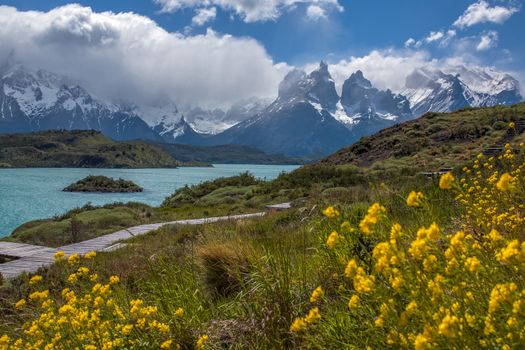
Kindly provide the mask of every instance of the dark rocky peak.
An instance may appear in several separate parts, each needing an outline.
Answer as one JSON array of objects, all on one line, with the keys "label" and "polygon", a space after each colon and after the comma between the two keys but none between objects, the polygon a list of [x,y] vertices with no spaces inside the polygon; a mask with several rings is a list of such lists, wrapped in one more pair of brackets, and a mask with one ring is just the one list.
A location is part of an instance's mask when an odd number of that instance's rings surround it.
[{"label": "dark rocky peak", "polygon": [[335,83],[328,70],[327,64],[322,60],[319,65],[319,68],[311,72],[308,76],[311,86],[308,92],[308,97],[315,102],[319,103],[322,107],[331,111],[334,110],[339,99],[335,87]]},{"label": "dark rocky peak", "polygon": [[304,94],[306,89],[306,83],[307,77],[306,73],[302,70],[294,69],[288,73],[283,80],[279,85],[278,91],[280,99],[288,99],[296,97]]},{"label": "dark rocky peak", "polygon": [[380,90],[374,87],[369,80],[364,77],[363,72],[359,70],[355,72],[344,82],[341,97],[341,103],[348,115],[381,113],[383,115],[407,116],[411,114],[409,101],[404,96],[392,93],[390,89],[384,90]]},{"label": "dark rocky peak", "polygon": [[372,88],[372,85],[370,81],[365,78],[361,70],[357,70],[357,71],[351,74],[349,78],[345,81],[345,84],[350,84],[359,86],[366,89]]},{"label": "dark rocky peak", "polygon": [[378,90],[372,86],[371,82],[365,78],[362,72],[359,70],[351,74],[351,75],[343,84],[341,99],[342,106],[350,106],[358,104],[365,106],[367,106],[370,104],[371,100],[378,92]]},{"label": "dark rocky peak", "polygon": [[335,88],[335,83],[330,74],[326,63],[321,62],[318,68],[307,75],[303,70],[295,69],[288,73],[279,85],[279,96],[277,101],[286,103],[309,102],[320,104],[324,109],[333,110],[339,98]]}]

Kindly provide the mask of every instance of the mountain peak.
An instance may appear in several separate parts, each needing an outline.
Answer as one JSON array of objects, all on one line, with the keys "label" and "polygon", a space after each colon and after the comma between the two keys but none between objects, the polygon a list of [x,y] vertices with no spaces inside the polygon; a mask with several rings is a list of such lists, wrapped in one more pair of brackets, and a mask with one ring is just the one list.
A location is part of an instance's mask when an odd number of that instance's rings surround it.
[{"label": "mountain peak", "polygon": [[380,126],[398,121],[402,118],[408,118],[411,114],[409,103],[405,97],[400,95],[394,95],[389,89],[381,91],[374,87],[370,81],[364,77],[363,71],[358,70],[350,75],[350,76],[344,83],[341,98],[341,103],[347,115],[357,120],[366,120],[370,125],[366,128],[370,131]]},{"label": "mountain peak", "polygon": [[357,72],[352,73],[345,83],[347,82],[350,84],[355,84],[367,89],[372,88],[372,84],[369,80],[365,78],[363,72],[360,70],[355,71]]}]

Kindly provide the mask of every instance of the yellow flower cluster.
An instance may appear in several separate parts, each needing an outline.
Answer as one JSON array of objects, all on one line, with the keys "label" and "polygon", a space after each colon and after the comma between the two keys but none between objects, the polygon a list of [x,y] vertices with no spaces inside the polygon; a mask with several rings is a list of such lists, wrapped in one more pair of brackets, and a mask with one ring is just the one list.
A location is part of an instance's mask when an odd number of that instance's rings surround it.
[{"label": "yellow flower cluster", "polygon": [[446,190],[451,189],[453,184],[455,180],[454,176],[449,172],[444,174],[440,177],[439,186],[441,189]]},{"label": "yellow flower cluster", "polygon": [[370,235],[372,232],[372,227],[378,222],[380,218],[386,211],[385,207],[377,203],[373,203],[368,209],[367,213],[361,221],[359,225],[360,230],[366,235]]},{"label": "yellow flower cluster", "polygon": [[333,249],[339,240],[339,235],[337,231],[332,231],[332,232],[328,237],[326,243],[326,244],[329,249]]},{"label": "yellow flower cluster", "polygon": [[424,196],[422,192],[411,191],[408,196],[406,200],[407,205],[411,207],[416,207],[420,206]]},{"label": "yellow flower cluster", "polygon": [[332,206],[328,207],[323,211],[323,213],[324,215],[329,218],[333,218],[336,217],[340,215],[339,211],[338,211]]},{"label": "yellow flower cluster", "polygon": [[318,300],[324,296],[324,292],[321,286],[319,286],[313,291],[311,296],[310,298],[310,302],[313,303],[317,302]]},{"label": "yellow flower cluster", "polygon": [[[25,298],[16,303],[15,308],[21,312],[33,314],[34,318],[25,323],[17,337],[11,338],[4,334],[0,339],[0,350],[31,349],[85,349],[89,350],[132,349],[141,349],[146,344],[153,348],[168,349],[180,348],[171,338],[170,326],[157,320],[157,308],[153,306],[146,306],[142,300],[132,300],[129,304],[119,305],[119,301],[115,298],[115,289],[121,281],[117,276],[112,276],[106,284],[90,280],[94,274],[88,267],[81,266],[73,269],[69,279],[72,285],[62,290],[59,296],[53,297],[49,291],[38,288],[42,279],[40,275],[33,276],[29,283],[34,290]],[[73,266],[82,261],[77,254],[67,260]],[[65,255],[59,254],[56,261],[64,261]],[[180,318],[184,312],[181,308],[177,313]]]},{"label": "yellow flower cluster", "polygon": [[313,307],[315,308],[310,309],[308,313],[305,317],[299,317],[295,318],[290,327],[290,332],[295,333],[301,332],[301,331],[305,330],[308,326],[317,322],[321,319],[321,315],[318,307]]},{"label": "yellow flower cluster", "polygon": [[[467,221],[470,226],[481,229],[487,233],[494,229],[501,233],[515,231],[525,223],[525,215],[522,214],[525,209],[523,186],[525,173],[525,164],[512,148],[507,144],[503,153],[496,157],[486,157],[479,155],[472,166],[463,168],[464,175],[461,179],[459,188],[456,192],[456,199],[464,209],[464,215],[463,220]],[[508,171],[501,172],[502,167]]]},{"label": "yellow flower cluster", "polygon": [[[406,229],[395,223],[387,230],[377,224],[382,216],[387,219],[386,208],[375,202],[358,226],[369,240],[365,242],[348,238],[344,244],[328,246],[327,270],[337,269],[346,277],[338,289],[338,297],[322,299],[330,304],[329,310],[334,309],[334,302],[343,305],[333,314],[327,311],[316,330],[320,332],[327,327],[341,327],[330,331],[337,335],[340,347],[366,348],[374,341],[373,348],[412,348],[418,350],[434,348],[491,348],[506,349],[521,348],[525,342],[525,242],[523,231],[525,216],[525,194],[522,188],[525,164],[507,145],[504,153],[495,159],[478,156],[471,168],[466,167],[462,178],[457,183],[452,174],[444,174],[439,181],[439,188],[452,191],[462,216],[451,225],[440,226],[424,217],[425,209],[418,210],[419,221],[431,223],[415,229]],[[407,197],[407,205],[413,207],[420,206],[424,197],[421,192],[413,191]],[[295,319],[290,330],[297,331],[309,328],[306,318]],[[368,256],[363,250],[363,244],[373,244]],[[344,232],[354,232],[354,228],[346,227]],[[334,225],[340,225],[337,217],[333,217]],[[346,310],[347,319],[343,318],[341,310]],[[347,266],[341,267],[343,258]],[[449,227],[457,228],[451,233]]]}]

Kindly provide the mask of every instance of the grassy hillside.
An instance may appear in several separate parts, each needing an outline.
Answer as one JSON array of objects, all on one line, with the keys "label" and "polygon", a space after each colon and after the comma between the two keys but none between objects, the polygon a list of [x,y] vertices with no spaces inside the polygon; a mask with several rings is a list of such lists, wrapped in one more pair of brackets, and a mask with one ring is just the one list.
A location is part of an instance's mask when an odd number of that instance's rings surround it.
[{"label": "grassy hillside", "polygon": [[419,171],[434,171],[441,167],[460,165],[470,160],[485,148],[504,144],[508,142],[515,144],[525,141],[525,134],[520,134],[511,138],[507,137],[510,122],[525,121],[525,102],[510,107],[472,108],[465,109],[452,113],[428,113],[418,119],[397,125],[383,130],[369,137],[365,137],[351,146],[341,150],[318,162],[323,165],[332,165],[351,164],[374,169],[387,169],[393,167],[419,169]]},{"label": "grassy hillside", "polygon": [[200,146],[178,144],[154,143],[153,144],[163,149],[178,160],[185,162],[199,162],[221,164],[300,164],[301,160],[295,159],[282,155],[270,155],[252,147],[239,145]]},{"label": "grassy hillside", "polygon": [[145,142],[119,142],[108,139],[99,132],[93,131],[49,131],[24,134],[6,134],[0,135],[0,167],[67,167],[112,168],[166,168],[175,167],[182,164],[166,152]]}]

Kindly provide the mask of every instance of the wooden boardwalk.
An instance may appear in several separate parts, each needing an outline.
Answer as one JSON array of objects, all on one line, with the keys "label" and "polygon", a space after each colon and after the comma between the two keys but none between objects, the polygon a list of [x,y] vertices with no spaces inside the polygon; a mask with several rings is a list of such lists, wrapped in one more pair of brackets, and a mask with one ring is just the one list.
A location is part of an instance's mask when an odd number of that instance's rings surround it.
[{"label": "wooden boardwalk", "polygon": [[237,220],[264,216],[266,212],[260,212],[256,213],[235,215],[174,221],[154,224],[147,224],[133,227],[95,238],[81,242],[68,245],[57,248],[52,248],[26,244],[7,242],[0,242],[0,256],[6,257],[13,260],[0,264],[0,273],[6,278],[10,279],[19,276],[24,272],[29,273],[35,273],[39,268],[49,266],[54,263],[54,254],[58,251],[62,251],[68,255],[76,253],[83,255],[91,251],[99,252],[113,250],[117,249],[122,246],[119,242],[136,236],[145,234],[166,225],[198,225],[230,220]]}]

